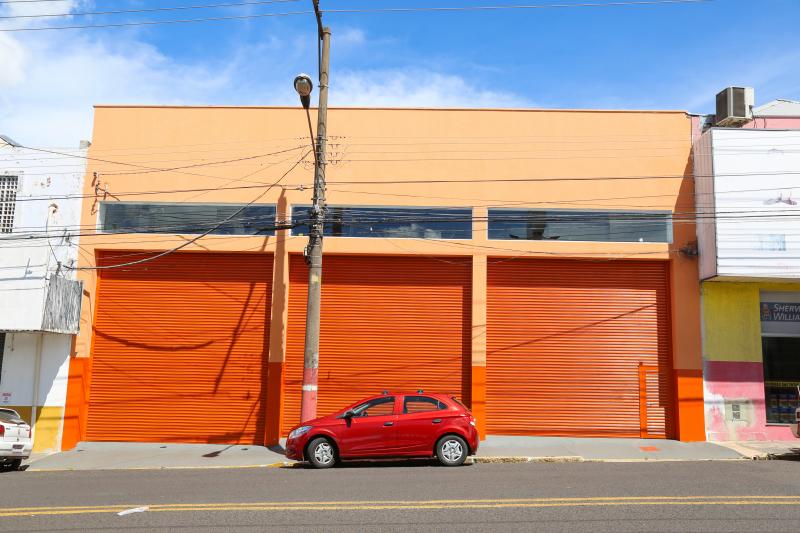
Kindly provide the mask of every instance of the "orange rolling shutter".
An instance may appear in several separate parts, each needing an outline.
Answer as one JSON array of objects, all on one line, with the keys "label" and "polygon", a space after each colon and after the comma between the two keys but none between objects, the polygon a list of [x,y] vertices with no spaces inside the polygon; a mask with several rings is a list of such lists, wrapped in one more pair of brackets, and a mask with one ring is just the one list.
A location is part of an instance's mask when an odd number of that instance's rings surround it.
[{"label": "orange rolling shutter", "polygon": [[668,279],[668,265],[662,262],[547,260],[490,260],[488,269],[487,320],[487,431],[492,434],[633,437],[670,437],[672,432],[673,395],[672,390]]},{"label": "orange rolling shutter", "polygon": [[[199,442],[204,443],[263,443],[264,437],[268,341],[273,255],[261,254],[176,253],[146,263],[118,269],[100,270],[93,347],[92,373],[86,439],[97,441]],[[114,251],[100,256],[100,265],[140,259],[143,255]]]},{"label": "orange rolling shutter", "polygon": [[[432,392],[451,393],[469,401],[471,286],[471,262],[460,258],[325,256],[323,266],[318,415],[328,414],[362,398],[386,390],[398,391],[423,389]],[[285,371],[283,433],[299,422],[303,362],[308,270],[301,256],[292,256],[290,264],[289,318]]]}]

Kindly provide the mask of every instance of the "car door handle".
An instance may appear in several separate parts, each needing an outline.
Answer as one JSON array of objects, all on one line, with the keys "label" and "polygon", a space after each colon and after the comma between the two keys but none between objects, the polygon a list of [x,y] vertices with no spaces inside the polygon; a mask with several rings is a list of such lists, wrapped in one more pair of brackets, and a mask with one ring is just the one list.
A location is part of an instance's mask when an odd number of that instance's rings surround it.
[{"label": "car door handle", "polygon": [[392,421],[387,421],[382,425],[387,426],[393,426],[394,422]]},{"label": "car door handle", "polygon": [[437,419],[433,419],[432,423],[436,424],[441,423],[442,420],[438,418]]}]

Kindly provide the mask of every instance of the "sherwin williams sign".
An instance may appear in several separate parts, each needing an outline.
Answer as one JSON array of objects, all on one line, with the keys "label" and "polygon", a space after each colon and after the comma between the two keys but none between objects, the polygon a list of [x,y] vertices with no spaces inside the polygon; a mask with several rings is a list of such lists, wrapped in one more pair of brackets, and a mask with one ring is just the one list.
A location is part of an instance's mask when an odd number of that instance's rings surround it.
[{"label": "sherwin williams sign", "polygon": [[761,302],[761,321],[784,322],[800,322],[800,304],[796,303],[768,302]]},{"label": "sherwin williams sign", "polygon": [[762,335],[770,336],[800,336],[800,292],[762,292],[760,298],[760,314]]}]

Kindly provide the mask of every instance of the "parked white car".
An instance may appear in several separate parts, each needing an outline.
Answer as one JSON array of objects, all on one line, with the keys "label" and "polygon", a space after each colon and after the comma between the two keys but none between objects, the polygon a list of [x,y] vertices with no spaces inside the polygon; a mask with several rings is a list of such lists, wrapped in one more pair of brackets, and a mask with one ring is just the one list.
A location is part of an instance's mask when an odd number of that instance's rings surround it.
[{"label": "parked white car", "polygon": [[30,425],[25,422],[17,412],[11,409],[4,408],[0,408],[0,470],[15,470],[19,468],[23,460],[28,458],[32,452],[31,429]]}]

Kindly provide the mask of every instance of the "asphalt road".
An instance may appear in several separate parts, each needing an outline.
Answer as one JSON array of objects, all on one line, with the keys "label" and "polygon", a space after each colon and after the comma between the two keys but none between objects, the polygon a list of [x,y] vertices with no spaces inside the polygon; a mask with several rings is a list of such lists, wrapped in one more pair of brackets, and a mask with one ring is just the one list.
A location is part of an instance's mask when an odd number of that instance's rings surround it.
[{"label": "asphalt road", "polygon": [[[581,531],[604,532],[653,531],[788,532],[800,530],[800,462],[770,461],[724,461],[716,462],[513,464],[483,464],[454,468],[437,467],[428,463],[348,466],[325,471],[305,469],[261,468],[147,471],[20,472],[0,474],[0,531],[460,531]],[[117,513],[144,507],[148,510],[121,515]]]}]

